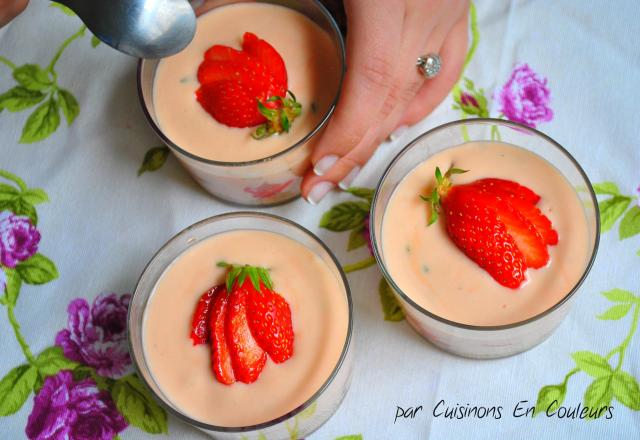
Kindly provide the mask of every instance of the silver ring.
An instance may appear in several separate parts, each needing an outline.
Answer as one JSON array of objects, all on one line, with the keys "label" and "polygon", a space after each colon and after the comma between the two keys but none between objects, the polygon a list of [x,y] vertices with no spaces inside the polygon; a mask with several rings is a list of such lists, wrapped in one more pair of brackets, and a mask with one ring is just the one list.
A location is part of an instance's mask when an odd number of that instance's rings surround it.
[{"label": "silver ring", "polygon": [[426,79],[431,79],[438,75],[442,64],[441,59],[439,55],[434,53],[428,53],[430,54],[423,55],[419,57],[416,62],[416,66]]}]

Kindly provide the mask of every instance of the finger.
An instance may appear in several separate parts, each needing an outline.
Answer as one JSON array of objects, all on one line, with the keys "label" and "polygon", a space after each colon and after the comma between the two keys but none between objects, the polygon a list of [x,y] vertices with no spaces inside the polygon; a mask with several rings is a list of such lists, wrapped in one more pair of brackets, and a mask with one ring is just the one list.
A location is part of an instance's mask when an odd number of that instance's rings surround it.
[{"label": "finger", "polygon": [[0,0],[0,27],[5,25],[14,18],[22,12],[26,7],[28,3],[28,0]]},{"label": "finger", "polygon": [[401,119],[399,125],[413,125],[421,120],[432,111],[444,100],[460,77],[464,64],[464,60],[467,48],[467,41],[468,37],[467,28],[467,16],[460,20],[451,30],[444,43],[440,51],[440,55],[442,62],[442,69],[436,77],[425,82],[420,89],[413,100],[409,105]]},{"label": "finger", "polygon": [[[347,70],[339,102],[333,117],[315,147],[310,160],[315,165],[324,158],[329,157],[318,165],[330,165],[355,147],[362,139],[379,114],[392,82],[394,55],[401,43],[403,13],[403,1],[377,1],[375,7],[367,7],[358,0],[344,2],[349,22],[349,33],[347,39]],[[307,197],[311,189],[307,179],[302,186],[303,195]]]}]

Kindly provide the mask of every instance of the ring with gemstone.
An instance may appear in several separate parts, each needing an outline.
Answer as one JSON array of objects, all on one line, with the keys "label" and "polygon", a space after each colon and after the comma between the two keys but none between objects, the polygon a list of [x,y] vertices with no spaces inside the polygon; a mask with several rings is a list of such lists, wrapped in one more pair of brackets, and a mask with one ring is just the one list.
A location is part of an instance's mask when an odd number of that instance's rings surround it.
[{"label": "ring with gemstone", "polygon": [[416,66],[426,79],[431,79],[438,75],[442,64],[441,59],[439,55],[434,53],[430,53],[425,55],[419,56],[416,62]]}]

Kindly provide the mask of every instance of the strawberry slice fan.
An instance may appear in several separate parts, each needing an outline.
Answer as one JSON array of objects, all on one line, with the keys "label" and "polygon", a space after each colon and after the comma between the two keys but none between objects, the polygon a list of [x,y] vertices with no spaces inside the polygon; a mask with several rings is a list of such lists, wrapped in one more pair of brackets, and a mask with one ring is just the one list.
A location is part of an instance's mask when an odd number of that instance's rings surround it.
[{"label": "strawberry slice fan", "polygon": [[558,236],[550,221],[536,206],[541,197],[530,189],[513,181],[495,178],[486,178],[462,185],[452,185],[451,179],[453,175],[468,172],[457,168],[450,168],[443,176],[440,169],[435,168],[436,185],[430,195],[420,197],[431,205],[429,225],[435,223],[441,215],[444,219],[447,234],[456,246],[472,260],[486,271],[501,285],[514,289],[518,288],[526,279],[526,268],[538,269],[546,266],[549,261],[548,247],[558,244]]},{"label": "strawberry slice fan", "polygon": [[293,122],[301,113],[302,107],[292,92],[287,89],[288,79],[285,63],[275,48],[252,33],[246,32],[243,36],[241,50],[221,45],[214,45],[205,52],[204,59],[198,69],[197,75],[200,86],[196,93],[196,99],[204,109],[218,122],[228,126],[237,128],[256,127],[252,134],[255,139],[262,139],[272,135],[288,132]]},{"label": "strawberry slice fan", "polygon": [[274,291],[273,282],[266,268],[247,265],[231,264],[219,261],[218,266],[228,270],[225,284],[212,287],[202,295],[196,306],[192,322],[191,338],[194,345],[211,343],[212,370],[216,379],[221,383],[230,385],[237,381],[245,383],[251,383],[257,380],[267,361],[267,355],[274,363],[283,363],[293,355],[294,337],[290,307],[286,300]]}]

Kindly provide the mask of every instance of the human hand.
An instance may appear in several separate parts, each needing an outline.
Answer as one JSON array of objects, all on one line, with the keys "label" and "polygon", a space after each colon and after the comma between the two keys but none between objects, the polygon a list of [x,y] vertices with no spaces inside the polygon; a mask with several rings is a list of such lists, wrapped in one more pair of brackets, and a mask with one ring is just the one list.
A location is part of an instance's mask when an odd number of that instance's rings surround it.
[{"label": "human hand", "polygon": [[0,0],[0,27],[2,27],[22,12],[26,7],[28,3],[28,0]]},{"label": "human hand", "polygon": [[[460,76],[466,54],[468,34],[467,24],[469,5],[468,0],[344,0],[348,29],[347,42],[347,70],[339,102],[332,118],[310,157],[314,169],[307,172],[302,183],[302,195],[312,204],[316,204],[337,185],[344,189],[348,188],[361,168],[370,158],[378,145],[397,127],[416,123],[432,111],[448,94]],[[441,70],[435,78],[426,80],[416,68],[417,57],[429,53],[438,53],[442,61]]]}]

